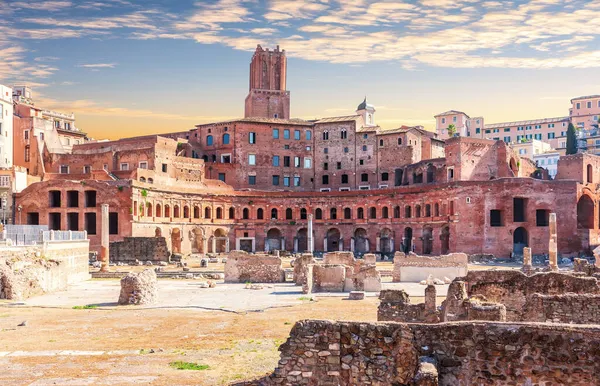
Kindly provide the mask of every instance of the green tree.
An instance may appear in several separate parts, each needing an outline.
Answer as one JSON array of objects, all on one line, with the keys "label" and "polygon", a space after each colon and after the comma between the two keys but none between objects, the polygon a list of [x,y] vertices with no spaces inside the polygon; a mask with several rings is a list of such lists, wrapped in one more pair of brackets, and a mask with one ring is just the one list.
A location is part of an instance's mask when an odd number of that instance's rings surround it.
[{"label": "green tree", "polygon": [[575,127],[571,122],[568,127],[567,133],[566,152],[567,155],[574,154],[576,154],[578,146],[577,145],[577,136]]},{"label": "green tree", "polygon": [[454,134],[455,136],[457,130],[455,125],[454,124],[450,124],[447,129],[449,137],[454,137]]}]

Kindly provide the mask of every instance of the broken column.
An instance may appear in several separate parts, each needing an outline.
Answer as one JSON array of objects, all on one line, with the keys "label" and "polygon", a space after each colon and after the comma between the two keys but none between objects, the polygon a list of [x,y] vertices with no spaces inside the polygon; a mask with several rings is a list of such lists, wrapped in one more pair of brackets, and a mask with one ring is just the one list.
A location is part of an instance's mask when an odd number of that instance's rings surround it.
[{"label": "broken column", "polygon": [[429,284],[425,290],[424,315],[424,321],[427,323],[438,323],[440,320],[438,312],[437,314],[436,297],[437,299],[436,289],[433,284]]},{"label": "broken column", "polygon": [[549,262],[550,270],[554,271],[558,270],[557,243],[557,230],[556,217],[556,213],[550,213],[549,218]]},{"label": "broken column", "polygon": [[109,264],[109,204],[101,204],[101,246],[100,255],[101,267],[100,272],[107,272]]},{"label": "broken column", "polygon": [[526,246],[523,250],[523,262],[522,271],[526,273],[531,272],[533,268],[532,265],[532,259],[531,248],[527,247]]}]

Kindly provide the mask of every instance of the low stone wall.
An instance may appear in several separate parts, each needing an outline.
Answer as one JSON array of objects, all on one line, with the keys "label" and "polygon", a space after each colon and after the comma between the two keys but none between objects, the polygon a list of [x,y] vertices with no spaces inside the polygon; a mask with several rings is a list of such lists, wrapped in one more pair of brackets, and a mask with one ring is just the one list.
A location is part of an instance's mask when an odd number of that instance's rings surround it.
[{"label": "low stone wall", "polygon": [[130,273],[120,280],[121,289],[118,301],[118,305],[147,305],[156,303],[158,296],[158,286],[156,273],[151,269],[147,269],[138,273]]},{"label": "low stone wall", "polygon": [[380,294],[380,303],[378,307],[377,321],[390,321],[408,323],[434,323],[439,322],[439,314],[436,309],[435,304],[435,289],[433,292],[433,308],[430,302],[415,304],[411,304],[409,295],[403,290],[383,290]]},{"label": "low stone wall", "polygon": [[111,242],[109,248],[110,262],[122,262],[131,263],[137,260],[142,261],[150,261],[154,263],[162,261],[170,262],[170,254],[165,237],[125,237],[123,241],[115,242]]},{"label": "low stone wall", "polygon": [[541,384],[554,385],[564,384],[582,386],[597,384],[597,375],[600,371],[600,326],[579,326],[469,322],[446,323],[433,325],[421,324],[343,322],[304,320],[294,325],[286,342],[280,347],[281,357],[278,366],[272,374],[261,379],[242,383],[246,385],[391,385],[395,384],[410,385],[420,384],[422,363],[429,363],[437,369],[439,385]]},{"label": "low stone wall", "polygon": [[577,324],[598,324],[600,321],[600,294],[574,294],[568,293],[561,295],[552,295],[534,294],[528,297],[524,308],[523,319],[528,321],[537,322],[572,323]]},{"label": "low stone wall", "polygon": [[359,259],[355,259],[352,252],[331,252],[324,255],[323,263],[307,264],[305,270],[303,288],[303,293],[322,292],[345,292],[356,291],[379,292],[381,289],[381,276],[375,265],[373,257],[366,255],[367,259],[363,260]]},{"label": "low stone wall", "polygon": [[48,242],[38,246],[29,246],[23,247],[13,246],[9,247],[5,246],[0,247],[0,299],[23,300],[36,295],[67,289],[68,285],[90,279],[89,268],[89,240],[82,241],[56,241]]},{"label": "low stone wall", "polygon": [[393,282],[419,282],[427,279],[430,275],[434,278],[442,280],[447,277],[452,280],[458,277],[466,275],[468,270],[468,256],[463,253],[453,253],[448,255],[434,256],[420,256],[410,252],[408,255],[401,252],[396,252],[394,256]]},{"label": "low stone wall", "polygon": [[466,283],[467,290],[469,297],[481,294],[486,301],[503,304],[506,308],[507,321],[519,321],[526,320],[523,314],[528,297],[536,293],[547,295],[561,295],[566,293],[583,294],[600,294],[600,289],[596,278],[577,276],[556,272],[538,273],[528,276],[519,271],[511,270],[501,271],[473,271],[458,280]]},{"label": "low stone wall", "polygon": [[506,321],[506,307],[502,304],[484,301],[474,298],[472,298],[465,302],[466,313],[467,315],[467,320],[472,321]]},{"label": "low stone wall", "polygon": [[573,270],[574,272],[583,273],[586,275],[590,276],[595,274],[600,273],[600,268],[599,268],[594,264],[593,264],[586,259],[579,258],[575,258],[573,262]]},{"label": "low stone wall", "polygon": [[276,256],[261,254],[249,254],[244,251],[231,251],[228,256],[225,266],[225,282],[236,283],[243,283],[247,282],[258,283],[276,283],[285,281],[285,272],[282,268],[282,259]]}]

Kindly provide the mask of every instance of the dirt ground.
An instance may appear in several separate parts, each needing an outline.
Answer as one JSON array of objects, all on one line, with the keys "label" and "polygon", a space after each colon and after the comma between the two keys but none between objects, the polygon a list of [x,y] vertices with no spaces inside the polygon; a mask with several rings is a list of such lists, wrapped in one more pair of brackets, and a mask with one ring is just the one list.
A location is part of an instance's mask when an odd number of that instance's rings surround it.
[{"label": "dirt ground", "polygon": [[[131,307],[115,309],[76,309],[11,306],[0,303],[0,366],[4,369],[0,374],[0,385],[9,385],[222,385],[259,376],[272,371],[276,367],[279,357],[278,346],[285,341],[294,322],[304,319],[322,319],[375,321],[378,299],[370,298],[360,301],[351,301],[340,298],[327,298],[315,302],[305,301],[299,305],[266,310],[262,312],[238,313],[219,311],[200,311],[181,309],[138,309]],[[177,370],[170,367],[170,363],[177,361],[193,362],[210,366],[207,370]],[[21,328],[17,325],[26,320],[28,325]]]}]

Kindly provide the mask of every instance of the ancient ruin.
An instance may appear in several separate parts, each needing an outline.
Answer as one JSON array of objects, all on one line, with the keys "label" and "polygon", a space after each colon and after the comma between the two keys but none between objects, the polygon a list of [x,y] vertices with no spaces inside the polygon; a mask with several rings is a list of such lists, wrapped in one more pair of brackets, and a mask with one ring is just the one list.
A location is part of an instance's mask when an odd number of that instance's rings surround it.
[{"label": "ancient ruin", "polygon": [[277,283],[285,281],[285,273],[282,267],[282,261],[280,257],[272,255],[260,254],[249,254],[244,251],[238,251],[236,250],[229,253],[225,267],[225,282],[234,283],[243,283],[247,282],[256,283]]},{"label": "ancient ruin", "polygon": [[356,291],[379,292],[381,289],[381,276],[375,265],[375,256],[366,254],[364,259],[355,259],[353,253],[349,252],[330,252],[325,254],[322,263],[309,264],[305,265],[305,273],[301,276],[303,277],[303,293],[326,292],[347,292]]},{"label": "ancient ruin", "polygon": [[157,301],[158,293],[158,285],[155,271],[151,269],[147,269],[138,273],[130,273],[121,279],[121,289],[118,301],[118,305],[148,305],[153,304]]},{"label": "ancient ruin", "polygon": [[396,252],[394,256],[393,282],[419,282],[423,280],[427,280],[430,276],[436,279],[443,280],[446,278],[453,280],[454,278],[466,275],[468,270],[468,258],[466,254],[462,253],[454,253],[446,255],[436,256],[420,256],[410,251],[407,255],[402,252]]},{"label": "ancient ruin", "polygon": [[423,324],[338,322],[315,320],[298,321],[291,331],[288,340],[280,347],[281,357],[278,366],[272,374],[243,385],[350,385],[369,384],[392,385],[423,385],[423,367],[436,367],[427,371],[429,380],[437,372],[437,378],[426,384],[453,385],[484,384],[563,384],[585,386],[597,383],[600,359],[600,329],[596,326],[552,326],[541,324],[521,324],[478,322],[465,322],[437,325]]}]

